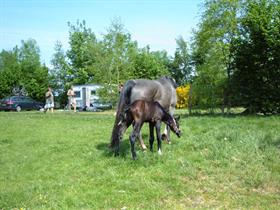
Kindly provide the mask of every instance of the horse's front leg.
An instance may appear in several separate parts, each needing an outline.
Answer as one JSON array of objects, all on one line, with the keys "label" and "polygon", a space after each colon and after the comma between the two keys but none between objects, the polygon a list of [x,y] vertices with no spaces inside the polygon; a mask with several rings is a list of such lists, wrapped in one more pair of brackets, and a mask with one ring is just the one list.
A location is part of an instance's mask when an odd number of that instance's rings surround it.
[{"label": "horse's front leg", "polygon": [[153,151],[154,135],[154,124],[153,123],[149,123],[149,128],[150,136],[149,137],[150,151]]},{"label": "horse's front leg", "polygon": [[131,148],[132,157],[135,161],[136,158],[135,145],[136,138],[140,135],[139,134],[141,128],[141,124],[137,123],[136,122],[133,128],[132,132],[130,136],[130,140]]},{"label": "horse's front leg", "polygon": [[162,139],[166,140],[168,144],[171,144],[170,133],[170,127],[167,125],[165,125],[165,129],[163,134],[162,135]]},{"label": "horse's front leg", "polygon": [[123,135],[126,130],[131,124],[132,123],[127,122],[129,123],[123,123],[117,126],[120,128],[118,128],[118,132],[116,136],[114,137],[116,140],[114,151],[116,157],[117,156],[119,155],[120,143],[121,140]]},{"label": "horse's front leg", "polygon": [[[170,131],[170,127],[167,125],[166,124],[164,132],[162,136],[162,139],[166,140],[168,144],[171,144]],[[175,110],[175,106],[170,106],[169,109],[169,113],[172,117],[174,114]]]},{"label": "horse's front leg", "polygon": [[161,141],[162,143],[161,137],[160,126],[161,128],[161,123],[159,120],[156,124],[156,133],[157,137],[158,149],[158,154],[162,155],[160,154],[162,154],[161,147]]}]

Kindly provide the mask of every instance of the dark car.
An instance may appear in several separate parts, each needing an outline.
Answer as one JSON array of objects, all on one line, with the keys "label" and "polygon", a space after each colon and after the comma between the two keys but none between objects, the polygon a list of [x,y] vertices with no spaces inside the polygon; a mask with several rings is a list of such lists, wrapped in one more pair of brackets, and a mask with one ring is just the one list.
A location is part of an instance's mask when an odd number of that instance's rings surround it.
[{"label": "dark car", "polygon": [[40,102],[38,102],[29,97],[25,96],[10,96],[0,100],[0,111],[2,110],[9,111],[11,110],[18,111],[18,112],[22,110],[39,110],[44,107],[44,104]]}]

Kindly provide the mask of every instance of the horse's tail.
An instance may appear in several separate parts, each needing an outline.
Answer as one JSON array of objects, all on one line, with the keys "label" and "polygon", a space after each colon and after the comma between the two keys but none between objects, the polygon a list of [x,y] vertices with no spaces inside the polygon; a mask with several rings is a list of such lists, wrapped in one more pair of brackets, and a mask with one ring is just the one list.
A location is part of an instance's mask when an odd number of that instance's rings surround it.
[{"label": "horse's tail", "polygon": [[115,148],[118,147],[119,144],[122,137],[122,135],[125,131],[127,127],[127,125],[124,121],[125,110],[126,110],[130,103],[131,92],[133,88],[135,85],[135,81],[131,80],[130,80],[126,82],[120,95],[120,97],[118,103],[116,115],[114,125],[112,132],[111,140],[110,145],[111,148]]}]

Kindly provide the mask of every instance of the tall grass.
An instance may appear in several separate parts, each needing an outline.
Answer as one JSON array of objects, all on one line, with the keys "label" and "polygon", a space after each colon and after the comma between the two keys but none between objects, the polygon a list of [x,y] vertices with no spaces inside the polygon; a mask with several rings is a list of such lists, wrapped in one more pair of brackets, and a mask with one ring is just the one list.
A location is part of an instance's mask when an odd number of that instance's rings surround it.
[{"label": "tall grass", "polygon": [[[137,151],[138,157],[135,162],[131,158],[128,131],[121,144],[121,155],[116,157],[107,149],[114,120],[113,112],[95,113],[46,113],[32,112],[12,113],[0,112],[0,209],[154,209],[168,209],[211,208],[234,209],[238,208],[247,209],[279,209],[280,199],[280,116],[262,117],[251,116],[247,117],[237,116],[226,117],[218,116],[210,116],[181,117],[181,127],[183,134],[180,140],[172,134],[172,145],[163,144],[163,155],[159,156],[157,152],[143,151],[138,146]],[[143,133],[148,145],[147,127],[145,127]]]}]

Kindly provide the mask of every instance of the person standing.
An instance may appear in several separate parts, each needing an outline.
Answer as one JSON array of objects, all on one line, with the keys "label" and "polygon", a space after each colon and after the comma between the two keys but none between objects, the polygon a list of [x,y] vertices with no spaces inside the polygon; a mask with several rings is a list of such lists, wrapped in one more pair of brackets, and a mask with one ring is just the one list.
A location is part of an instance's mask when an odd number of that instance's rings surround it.
[{"label": "person standing", "polygon": [[76,104],[75,93],[73,89],[73,86],[71,86],[67,93],[68,99],[68,110],[71,111],[71,106],[73,106],[74,110],[75,113],[76,111]]},{"label": "person standing", "polygon": [[54,98],[51,87],[48,87],[48,90],[45,95],[46,103],[44,109],[45,114],[50,108],[51,112],[52,114],[54,110]]}]

